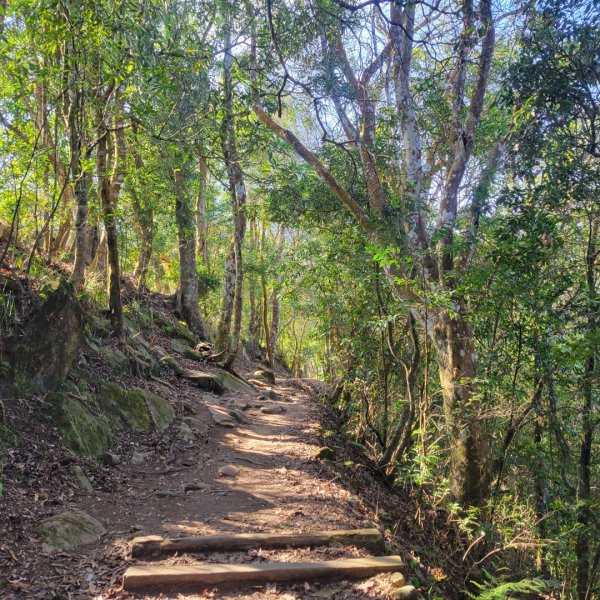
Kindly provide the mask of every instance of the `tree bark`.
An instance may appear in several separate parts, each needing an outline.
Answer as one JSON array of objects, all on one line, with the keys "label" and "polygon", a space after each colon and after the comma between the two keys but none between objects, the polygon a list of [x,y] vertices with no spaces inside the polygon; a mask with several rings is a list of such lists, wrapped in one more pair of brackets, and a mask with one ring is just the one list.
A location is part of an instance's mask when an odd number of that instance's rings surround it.
[{"label": "tree bark", "polygon": [[75,286],[79,287],[83,284],[88,254],[88,236],[87,219],[89,210],[88,205],[88,176],[84,170],[82,162],[83,132],[83,93],[79,88],[75,79],[74,88],[68,92],[70,102],[69,121],[69,143],[71,158],[70,166],[71,178],[74,184],[74,195],[76,206],[75,233],[75,259],[71,278]]},{"label": "tree bark", "polygon": [[176,170],[174,178],[176,203],[175,210],[179,244],[180,272],[178,296],[178,303],[182,316],[192,331],[205,340],[209,338],[199,307],[198,278],[197,272],[196,257],[195,222],[193,203],[188,190],[187,171],[186,165],[182,165]]},{"label": "tree bark", "polygon": [[99,185],[99,193],[103,214],[103,219],[106,235],[108,266],[109,313],[114,335],[121,336],[123,327],[122,303],[120,288],[120,270],[116,215],[118,198],[124,179],[126,152],[124,133],[124,126],[122,117],[123,101],[116,89],[116,96],[113,101],[116,113],[113,132],[105,121],[104,112],[108,107],[108,103],[98,114],[98,140],[96,160]]},{"label": "tree bark", "polygon": [[[425,223],[429,210],[424,208],[430,200],[430,175],[425,176],[421,156],[421,138],[410,92],[411,63],[415,10],[412,4],[392,3],[388,35],[390,41],[358,77],[343,45],[342,31],[323,40],[323,59],[328,77],[347,87],[352,111],[346,112],[339,97],[332,102],[349,145],[358,149],[365,188],[364,198],[355,198],[329,170],[319,157],[296,136],[265,111],[260,102],[255,68],[256,40],[251,44],[251,80],[253,92],[253,109],[259,120],[278,136],[290,144],[298,155],[309,164],[351,214],[370,241],[380,247],[391,248],[409,257],[422,279],[425,297],[431,285],[456,297],[456,285],[468,265],[455,262],[453,230],[457,225],[459,191],[473,147],[486,92],[495,39],[491,0],[480,0],[476,9],[471,1],[460,4],[462,27],[454,45],[454,68],[448,82],[448,98],[452,119],[450,135],[432,143],[432,152],[445,147],[430,171],[446,174],[438,200],[437,245],[432,244]],[[400,263],[392,262],[385,266],[385,272],[394,291],[401,300],[410,304],[412,314],[431,338],[437,354],[442,387],[449,451],[451,494],[462,504],[482,505],[486,497],[490,464],[488,445],[475,390],[476,364],[474,336],[464,306],[453,312],[439,311],[433,315],[413,282],[414,270],[405,271]],[[380,94],[371,80],[391,55],[394,62],[396,113],[401,129],[398,154],[403,160],[397,179],[402,181],[399,186],[394,183],[395,178],[381,173],[376,156],[377,112],[374,107]],[[403,205],[398,211],[388,199],[384,180],[390,183]],[[285,70],[285,61],[270,23],[274,49]],[[479,44],[479,58],[472,60],[473,50]],[[473,72],[473,86],[467,86],[468,73]],[[471,71],[466,68],[473,62],[477,66]]]},{"label": "tree bark", "polygon": [[[136,182],[131,187],[130,193],[134,210],[133,213],[136,228],[140,237],[140,250],[136,266],[133,275],[138,291],[143,292],[147,287],[147,277],[152,257],[154,236],[155,232],[154,217],[154,213],[151,202],[146,198],[141,199],[138,187],[139,183],[139,178],[143,168],[143,163],[141,154],[137,146],[137,138],[134,137],[134,143],[132,149],[133,156],[136,173]],[[135,136],[138,133],[134,124],[133,131]]]},{"label": "tree bark", "polygon": [[209,265],[208,246],[208,229],[207,206],[207,184],[208,172],[206,160],[205,156],[200,156],[198,162],[198,167],[200,178],[198,194],[196,215],[197,219],[197,255],[202,257],[203,264],[207,269]]},{"label": "tree bark", "polygon": [[461,504],[481,505],[487,495],[489,487],[490,455],[486,434],[476,398],[476,364],[475,341],[471,325],[459,310],[458,315],[451,315],[447,312],[443,312],[436,318],[431,336],[436,352],[442,389],[445,419],[449,443],[450,489],[452,496]]},{"label": "tree bark", "polygon": [[594,416],[594,383],[597,379],[596,357],[598,352],[597,342],[598,310],[596,276],[598,252],[598,235],[600,223],[600,216],[592,214],[590,218],[589,233],[586,254],[586,272],[587,292],[589,305],[587,326],[590,338],[590,346],[585,362],[583,380],[583,399],[578,483],[577,490],[578,509],[577,516],[578,532],[576,542],[576,567],[577,597],[581,600],[588,600],[592,593],[590,582],[590,549],[591,535],[590,528],[593,516],[590,504],[592,500],[591,467],[594,431],[598,423],[598,418]]},{"label": "tree bark", "polygon": [[[229,259],[230,263],[229,267],[226,271],[226,291],[224,285],[223,308],[221,317],[222,325],[220,329],[220,343],[225,345],[224,332],[230,330],[226,345],[226,354],[223,364],[226,368],[232,368],[238,353],[241,332],[243,299],[242,295],[243,287],[243,245],[246,227],[245,207],[247,195],[246,186],[238,155],[233,100],[233,91],[232,72],[233,56],[228,49],[225,55],[223,67],[223,75],[225,99],[224,116],[222,126],[222,146],[228,178],[233,218],[233,234],[232,245]],[[226,48],[230,47],[231,32],[228,28],[226,35]],[[233,305],[233,313],[231,317],[230,306]],[[230,280],[233,273],[233,282]],[[227,323],[226,318],[231,324]]]}]

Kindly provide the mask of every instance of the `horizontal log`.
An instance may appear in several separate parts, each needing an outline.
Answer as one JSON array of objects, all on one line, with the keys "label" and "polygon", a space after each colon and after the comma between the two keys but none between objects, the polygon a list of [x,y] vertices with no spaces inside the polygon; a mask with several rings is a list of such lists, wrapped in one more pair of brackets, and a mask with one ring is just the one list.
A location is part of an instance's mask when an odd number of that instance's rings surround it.
[{"label": "horizontal log", "polygon": [[124,574],[123,586],[125,590],[133,590],[157,586],[209,586],[223,583],[304,581],[316,579],[353,578],[369,577],[379,573],[399,571],[404,565],[402,559],[397,556],[342,559],[322,562],[290,563],[279,563],[269,562],[253,564],[213,564],[158,566],[132,566]]},{"label": "horizontal log", "polygon": [[292,533],[247,533],[241,534],[172,538],[165,538],[158,536],[149,536],[133,538],[131,555],[136,558],[157,556],[164,554],[221,551],[245,551],[256,548],[311,547],[326,545],[337,543],[365,548],[373,552],[385,552],[385,544],[380,532],[376,528],[370,529],[344,530],[296,534]]}]

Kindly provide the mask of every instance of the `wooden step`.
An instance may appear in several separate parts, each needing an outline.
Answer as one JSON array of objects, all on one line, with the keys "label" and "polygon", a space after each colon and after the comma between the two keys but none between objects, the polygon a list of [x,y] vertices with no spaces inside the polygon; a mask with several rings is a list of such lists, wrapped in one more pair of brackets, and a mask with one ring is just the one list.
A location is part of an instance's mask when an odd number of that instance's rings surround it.
[{"label": "wooden step", "polygon": [[164,554],[218,551],[222,552],[245,551],[256,548],[312,547],[337,543],[365,548],[372,552],[378,553],[385,551],[385,544],[380,532],[376,529],[340,530],[299,534],[289,533],[253,533],[175,538],[165,538],[158,536],[148,536],[133,538],[131,556],[137,558],[147,558]]},{"label": "wooden step", "polygon": [[398,571],[404,566],[401,557],[396,556],[354,558],[320,562],[288,563],[269,562],[253,564],[207,564],[163,566],[135,566],[128,568],[124,575],[123,585],[125,590],[132,590],[146,588],[153,586],[207,586],[225,583],[246,582],[265,582],[304,581],[316,579],[358,578],[369,577],[379,573]]}]

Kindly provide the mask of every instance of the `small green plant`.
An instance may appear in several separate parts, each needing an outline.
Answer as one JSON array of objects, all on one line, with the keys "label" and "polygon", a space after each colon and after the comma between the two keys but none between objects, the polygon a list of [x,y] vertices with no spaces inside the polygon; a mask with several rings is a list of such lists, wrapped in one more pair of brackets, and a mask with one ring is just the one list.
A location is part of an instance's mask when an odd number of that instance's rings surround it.
[{"label": "small green plant", "polygon": [[0,293],[0,329],[9,329],[13,327],[18,323],[18,319],[15,300],[13,294]]},{"label": "small green plant", "polygon": [[540,578],[528,578],[513,582],[507,582],[503,575],[495,575],[484,569],[486,580],[482,583],[472,582],[478,589],[477,594],[468,594],[472,600],[506,600],[518,598],[524,595],[534,594],[539,595],[549,592],[556,587],[557,582]]}]

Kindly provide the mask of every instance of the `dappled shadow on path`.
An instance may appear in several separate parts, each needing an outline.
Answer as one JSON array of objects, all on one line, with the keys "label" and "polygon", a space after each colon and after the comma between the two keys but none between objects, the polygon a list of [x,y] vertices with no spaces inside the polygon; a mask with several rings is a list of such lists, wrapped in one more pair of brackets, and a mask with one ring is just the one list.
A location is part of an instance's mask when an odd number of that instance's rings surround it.
[{"label": "dappled shadow on path", "polygon": [[[170,475],[163,483],[172,490],[183,482],[200,480],[211,487],[208,492],[192,492],[185,498],[150,498],[143,508],[146,515],[156,515],[155,526],[149,532],[147,522],[143,525],[146,532],[170,537],[249,532],[304,532],[324,530],[361,528],[371,526],[349,492],[343,488],[334,472],[313,458],[318,445],[319,427],[312,401],[303,393],[296,393],[293,402],[269,403],[285,407],[285,413],[276,415],[264,414],[253,408],[248,412],[251,422],[230,430],[217,429],[212,432],[207,458],[196,469]],[[366,582],[337,584],[302,582],[298,585],[270,585],[242,590],[221,585],[214,598],[311,598],[317,590],[325,588],[323,598],[330,591],[332,597],[349,599],[389,597],[380,588],[379,582],[375,578]],[[343,557],[367,555],[365,551],[354,548],[323,548],[249,553],[216,553],[168,558],[169,564],[186,564],[198,561],[244,563],[272,560],[281,562],[330,560]],[[229,476],[221,476],[223,466],[234,467]],[[148,599],[158,597],[148,593],[135,596]],[[163,598],[177,598],[178,590]]]}]

